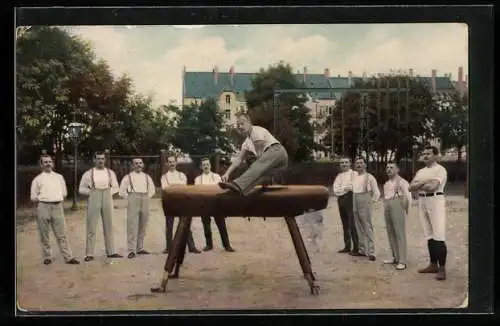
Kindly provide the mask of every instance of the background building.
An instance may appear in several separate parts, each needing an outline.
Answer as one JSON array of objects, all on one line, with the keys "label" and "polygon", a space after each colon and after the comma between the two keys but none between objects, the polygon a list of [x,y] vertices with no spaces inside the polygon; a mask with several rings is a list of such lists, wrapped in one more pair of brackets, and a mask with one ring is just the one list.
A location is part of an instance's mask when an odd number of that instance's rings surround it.
[{"label": "background building", "polygon": [[[184,67],[182,85],[182,105],[199,104],[204,100],[211,97],[217,99],[219,109],[223,114],[227,125],[234,125],[236,120],[235,116],[238,112],[247,110],[247,104],[245,100],[245,91],[252,90],[252,80],[258,73],[236,72],[233,65],[227,72],[220,72],[216,65],[211,71],[188,71]],[[330,69],[326,68],[322,74],[310,74],[305,66],[302,72],[298,70],[294,77],[312,91],[308,93],[308,101],[304,104],[311,110],[311,124],[319,126],[325,124],[325,120],[335,106],[337,100],[341,99],[342,93],[335,89],[349,88],[358,80],[367,78],[366,74],[357,77],[350,70],[346,76],[331,76]],[[457,89],[462,93],[468,93],[468,84],[467,75],[464,76],[463,67],[458,67],[458,80],[453,81],[451,72],[438,77],[436,69],[432,69],[430,76],[414,75],[413,69],[409,69],[406,74],[428,85],[432,92],[437,96],[444,95]],[[314,139],[319,142],[329,130],[316,129]],[[314,156],[319,159],[329,155],[327,153],[315,152]],[[315,88],[327,88],[333,90],[329,92],[314,92]]]}]

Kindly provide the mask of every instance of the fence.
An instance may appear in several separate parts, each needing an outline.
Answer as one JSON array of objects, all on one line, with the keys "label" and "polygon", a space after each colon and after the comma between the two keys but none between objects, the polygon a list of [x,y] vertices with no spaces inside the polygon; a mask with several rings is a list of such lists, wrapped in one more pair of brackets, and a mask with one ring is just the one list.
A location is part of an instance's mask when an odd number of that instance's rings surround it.
[{"label": "fence", "polygon": [[[331,186],[338,172],[338,165],[331,162],[298,162],[290,164],[282,179],[285,184],[309,184]],[[133,157],[143,158],[145,165],[145,172],[151,175],[156,186],[160,187],[161,175],[166,172],[167,151],[161,151],[159,155],[135,156],[111,155],[109,150],[105,150],[106,166],[110,167],[116,174],[119,182],[130,170],[130,162]],[[40,172],[39,166],[17,168],[17,201],[21,205],[29,201],[31,180]],[[448,170],[448,184],[459,183],[465,184],[467,176],[467,162],[440,162]],[[177,169],[186,174],[189,184],[193,184],[195,177],[201,173],[201,169],[195,162],[202,156],[194,156],[194,162],[178,162]],[[65,178],[68,188],[69,198],[73,195],[74,179],[74,166],[67,165],[57,169]],[[384,163],[370,162],[368,169],[381,185],[386,179]],[[408,180],[412,180],[413,172],[424,166],[423,162],[417,162],[411,164],[407,162],[401,165],[401,175]],[[223,160],[219,155],[206,156],[211,159],[213,170],[222,175],[229,165],[229,160]],[[92,167],[87,164],[78,164],[77,179],[78,183],[85,171]],[[233,172],[232,177],[238,176],[247,168],[243,165]]]}]

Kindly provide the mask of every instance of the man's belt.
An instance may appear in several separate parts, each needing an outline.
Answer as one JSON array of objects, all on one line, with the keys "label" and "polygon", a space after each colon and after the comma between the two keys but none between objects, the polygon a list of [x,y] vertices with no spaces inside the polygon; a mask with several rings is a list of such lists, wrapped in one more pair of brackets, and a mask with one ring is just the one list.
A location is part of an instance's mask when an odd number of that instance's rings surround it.
[{"label": "man's belt", "polygon": [[440,195],[444,195],[444,193],[442,192],[438,192],[434,193],[419,193],[419,197],[431,197]]},{"label": "man's belt", "polygon": [[62,201],[38,201],[41,203],[46,204],[50,204],[54,205],[62,203]]},{"label": "man's belt", "polygon": [[264,153],[265,152],[272,147],[279,145],[282,145],[278,142],[276,143],[274,143],[268,146],[263,152]]}]

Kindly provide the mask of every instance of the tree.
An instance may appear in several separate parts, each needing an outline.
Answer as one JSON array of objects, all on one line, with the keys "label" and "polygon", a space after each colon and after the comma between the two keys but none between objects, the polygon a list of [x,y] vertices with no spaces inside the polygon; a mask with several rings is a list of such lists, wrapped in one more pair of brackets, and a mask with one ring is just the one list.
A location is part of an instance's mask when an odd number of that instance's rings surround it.
[{"label": "tree", "polygon": [[468,111],[468,98],[467,94],[461,95],[457,90],[447,96],[442,96],[438,98],[437,105],[438,109],[434,113],[432,117],[432,123],[431,132],[434,137],[439,138],[442,149],[449,149],[456,148],[458,151],[458,160],[461,160],[462,149],[467,143]]},{"label": "tree", "polygon": [[274,91],[280,89],[288,89],[303,88],[303,85],[293,76],[291,65],[281,62],[276,65],[270,66],[267,70],[261,69],[252,82],[252,90],[245,93],[249,116],[254,124],[259,125],[275,133],[276,136],[288,151],[289,156],[292,161],[301,161],[310,159],[313,146],[313,129],[310,123],[311,117],[309,111],[305,106],[306,98],[305,94],[291,93],[282,93],[278,98],[277,109],[279,113],[279,117],[275,125],[274,112]]},{"label": "tree", "polygon": [[56,166],[60,169],[62,160],[62,148],[71,148],[66,126],[74,119],[85,124],[86,128],[80,143],[81,153],[88,154],[97,149],[118,147],[122,144],[130,144],[131,139],[118,139],[126,133],[122,128],[128,117],[134,115],[134,108],[128,105],[128,99],[131,95],[132,80],[125,75],[115,80],[107,63],[102,60],[96,62],[89,43],[68,34],[65,30],[55,27],[35,26],[17,35],[17,100],[18,104],[17,119],[18,153],[29,154],[23,158],[32,161],[40,152],[41,148],[52,148],[53,143],[56,148]]},{"label": "tree", "polygon": [[[429,118],[436,110],[436,104],[427,86],[415,80],[399,76],[389,76],[375,79],[371,81],[362,81],[355,84],[352,91],[345,93],[342,99],[338,100],[333,111],[334,141],[338,152],[342,142],[342,134],[344,134],[345,152],[352,157],[361,149],[374,154],[380,160],[384,161],[388,159],[387,152],[394,153],[392,159],[398,160],[410,155],[412,146],[420,136],[429,136],[428,126]],[[355,90],[357,88],[379,88],[380,92],[371,92],[363,95]],[[392,88],[397,88],[408,87],[408,94],[404,91],[388,93],[383,89]],[[331,134],[329,132],[324,139],[324,144],[329,147]],[[330,120],[333,116],[328,116],[324,127],[329,129]]]},{"label": "tree", "polygon": [[[72,79],[81,74],[92,66],[93,54],[89,44],[71,36],[61,29],[52,27],[40,26],[34,26],[17,35],[16,58],[17,116],[17,124],[18,152],[28,153],[27,158],[32,160],[34,155],[39,156],[40,147],[51,148],[55,143],[57,152],[61,154],[61,147],[65,141],[64,137],[65,133],[64,127],[71,119],[71,113],[78,107],[78,102],[71,98],[69,85]],[[60,159],[56,158],[56,166],[60,168]]]},{"label": "tree", "polygon": [[210,156],[218,151],[227,152],[231,151],[230,143],[224,129],[224,122],[222,114],[219,111],[215,99],[210,98],[199,105],[192,105],[184,107],[180,112],[175,124],[176,125],[172,140],[173,145],[177,147],[183,152],[189,154],[197,164],[201,156],[205,155]]}]

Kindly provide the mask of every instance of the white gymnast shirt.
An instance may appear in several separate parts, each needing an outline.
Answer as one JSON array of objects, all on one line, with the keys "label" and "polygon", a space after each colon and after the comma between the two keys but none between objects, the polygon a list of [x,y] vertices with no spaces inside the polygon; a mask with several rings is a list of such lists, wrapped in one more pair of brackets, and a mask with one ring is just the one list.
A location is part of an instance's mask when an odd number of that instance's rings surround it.
[{"label": "white gymnast shirt", "polygon": [[[251,128],[250,134],[245,140],[241,147],[241,151],[249,151],[253,153],[257,156],[261,155],[267,148],[274,144],[279,143],[279,141],[266,129],[262,127],[253,125]],[[262,148],[256,148],[256,141],[262,142]]]}]

